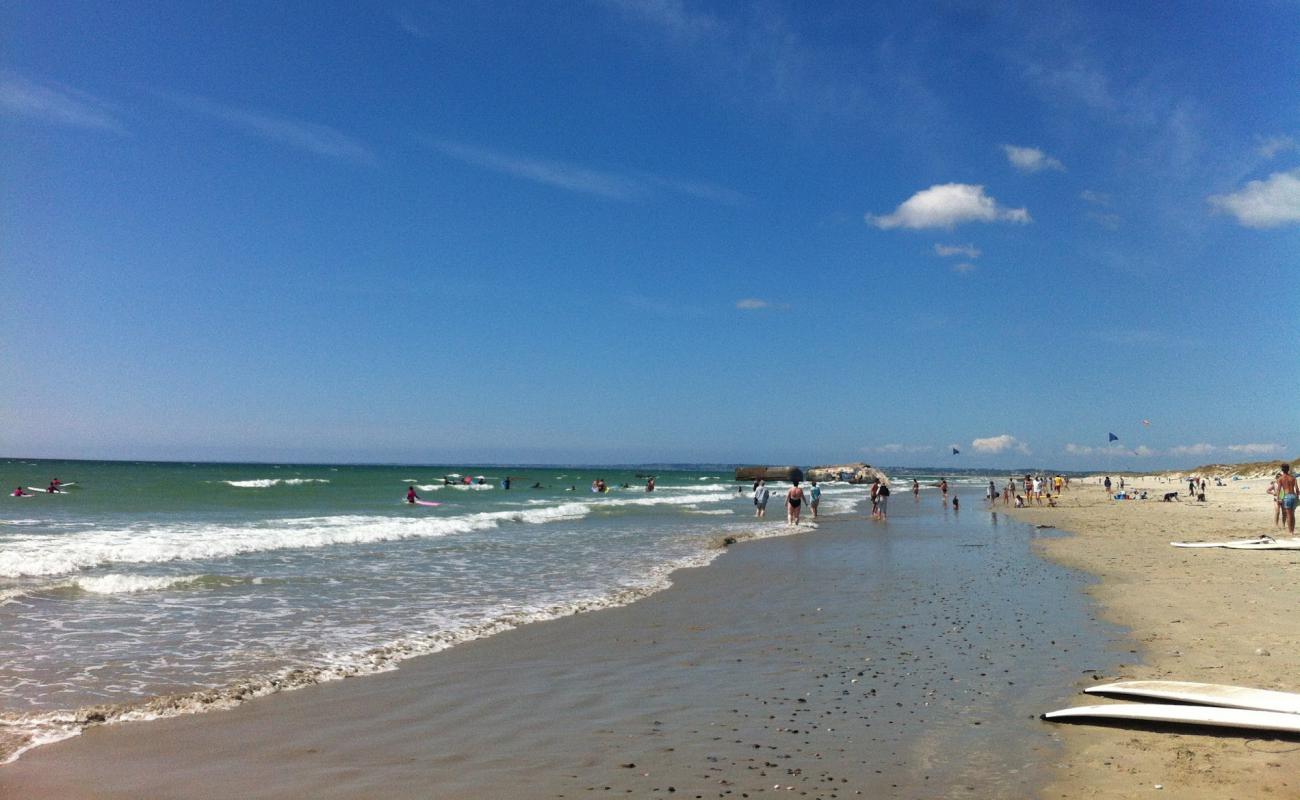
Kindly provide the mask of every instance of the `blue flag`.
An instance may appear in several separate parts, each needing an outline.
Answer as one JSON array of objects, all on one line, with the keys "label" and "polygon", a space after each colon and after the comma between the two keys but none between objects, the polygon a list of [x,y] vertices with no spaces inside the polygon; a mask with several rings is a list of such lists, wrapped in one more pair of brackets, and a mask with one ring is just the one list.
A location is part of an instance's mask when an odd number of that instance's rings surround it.
[{"label": "blue flag", "polygon": [[1111,442],[1117,441],[1120,439],[1113,433],[1108,433],[1108,443]]}]

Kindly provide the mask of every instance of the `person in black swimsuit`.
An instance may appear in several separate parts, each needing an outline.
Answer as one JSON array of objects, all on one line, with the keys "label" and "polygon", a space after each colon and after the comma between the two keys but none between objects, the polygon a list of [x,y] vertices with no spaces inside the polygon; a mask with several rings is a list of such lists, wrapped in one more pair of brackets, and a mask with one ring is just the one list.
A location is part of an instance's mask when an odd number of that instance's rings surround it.
[{"label": "person in black swimsuit", "polygon": [[799,484],[796,480],[787,494],[787,520],[789,524],[797,525],[800,524],[801,505],[804,498],[804,494],[802,489]]}]

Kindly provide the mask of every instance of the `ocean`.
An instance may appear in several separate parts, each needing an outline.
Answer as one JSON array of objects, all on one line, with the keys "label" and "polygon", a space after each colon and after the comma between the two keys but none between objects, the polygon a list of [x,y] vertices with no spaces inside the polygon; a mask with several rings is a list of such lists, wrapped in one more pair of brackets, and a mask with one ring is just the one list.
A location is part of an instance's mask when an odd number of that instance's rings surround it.
[{"label": "ocean", "polygon": [[[0,586],[0,762],[16,758],[25,748],[77,734],[87,721],[143,719],[232,706],[248,698],[329,680],[394,669],[401,661],[525,624],[627,603],[668,587],[673,570],[706,564],[722,552],[723,539],[787,534],[782,500],[774,496],[766,522],[756,523],[747,483],[739,494],[730,469],[656,469],[657,491],[645,492],[645,468],[301,465],[7,460],[0,463]],[[845,513],[862,500],[865,488],[832,483],[823,490],[822,514]],[[13,486],[43,488],[56,476],[67,486],[65,493],[14,498]],[[411,485],[436,508],[403,502]],[[602,495],[590,490],[598,477],[611,488]]]}]

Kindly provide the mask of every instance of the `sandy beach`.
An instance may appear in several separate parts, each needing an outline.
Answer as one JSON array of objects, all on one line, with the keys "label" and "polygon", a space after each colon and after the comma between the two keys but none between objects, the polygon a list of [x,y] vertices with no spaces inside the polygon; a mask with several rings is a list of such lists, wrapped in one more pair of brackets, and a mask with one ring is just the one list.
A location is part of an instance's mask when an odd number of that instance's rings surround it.
[{"label": "sandy beach", "polygon": [[678,571],[672,588],[635,604],[531,625],[404,663],[400,670],[253,700],[232,711],[91,728],[77,738],[31,751],[0,771],[0,795],[17,797],[558,797],[625,796],[732,797],[1026,797],[1043,785],[1061,754],[1037,712],[1066,703],[1081,670],[1103,668],[1105,644],[1121,633],[1090,618],[1081,590],[1087,578],[1033,555],[1031,541],[1045,533],[974,507],[952,515],[928,492],[919,503],[900,497],[887,524],[850,514],[798,535],[742,543],[707,567]]},{"label": "sandy beach", "polygon": [[[1300,552],[1173,548],[1169,542],[1231,540],[1264,534],[1277,535],[1266,478],[1208,486],[1206,502],[1159,502],[1161,494],[1187,486],[1170,478],[1125,476],[1128,488],[1146,489],[1153,500],[1112,501],[1097,482],[1076,481],[1057,508],[1036,507],[1013,512],[1020,520],[1070,531],[1072,536],[1035,543],[1046,556],[1100,578],[1089,590],[1109,620],[1130,630],[1133,646],[1116,678],[1196,681],[1300,692]],[[1061,724],[1056,733],[1067,747],[1044,798],[1135,798],[1144,797],[1215,798],[1300,797],[1300,741],[1273,739],[1241,732]],[[1080,693],[1066,705],[1087,705],[1102,701]],[[1096,682],[1083,675],[1078,689]]]}]

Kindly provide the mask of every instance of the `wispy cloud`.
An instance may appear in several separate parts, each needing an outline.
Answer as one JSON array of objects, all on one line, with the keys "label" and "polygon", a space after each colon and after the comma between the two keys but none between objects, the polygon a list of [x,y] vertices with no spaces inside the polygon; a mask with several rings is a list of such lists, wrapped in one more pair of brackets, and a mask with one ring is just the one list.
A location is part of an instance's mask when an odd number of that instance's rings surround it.
[{"label": "wispy cloud", "polygon": [[1179,456],[1201,456],[1213,453],[1216,449],[1213,445],[1203,442],[1189,445],[1180,445],[1169,448],[1169,454]]},{"label": "wispy cloud", "polygon": [[951,183],[933,186],[918,192],[898,206],[893,213],[885,215],[865,214],[866,222],[882,229],[905,228],[911,229],[952,228],[965,222],[1009,222],[1023,224],[1032,221],[1026,208],[1012,209],[1000,206],[995,199],[985,193],[983,185]]},{"label": "wispy cloud", "polygon": [[934,246],[934,250],[937,255],[943,257],[948,257],[960,255],[970,259],[976,259],[981,255],[981,251],[972,244],[960,245],[947,245],[936,243]]},{"label": "wispy cloud", "polygon": [[415,15],[405,9],[399,9],[392,12],[393,19],[403,31],[412,36],[419,38],[428,38],[429,34],[425,27],[416,21]]},{"label": "wispy cloud", "polygon": [[1144,445],[1140,445],[1134,448],[1119,447],[1114,445],[1105,447],[1100,446],[1080,445],[1068,442],[1063,448],[1065,453],[1078,456],[1094,456],[1103,455],[1109,458],[1113,457],[1124,458],[1147,458],[1159,455],[1158,451]]},{"label": "wispy cloud", "polygon": [[1267,455],[1278,454],[1282,452],[1284,448],[1281,444],[1273,443],[1248,443],[1244,444],[1232,444],[1225,447],[1226,450],[1232,453],[1242,455]]},{"label": "wispy cloud", "polygon": [[971,443],[971,449],[979,453],[994,454],[1012,451],[1027,455],[1030,453],[1028,445],[1009,434],[1003,434],[997,436],[973,439]]},{"label": "wispy cloud", "polygon": [[1288,135],[1276,135],[1262,140],[1256,150],[1259,155],[1266,159],[1271,159],[1284,152],[1300,149],[1295,138]]},{"label": "wispy cloud", "polygon": [[124,135],[127,131],[105,102],[78,90],[52,83],[39,83],[4,71],[0,76],[0,108],[7,114],[51,124],[106,131]]},{"label": "wispy cloud", "polygon": [[1092,190],[1086,189],[1080,192],[1080,198],[1089,203],[1098,206],[1108,207],[1112,204],[1112,199],[1110,195]]},{"label": "wispy cloud", "polygon": [[226,105],[198,96],[167,93],[158,93],[161,97],[190,112],[210,118],[254,136],[327,158],[370,164],[375,163],[376,157],[369,148],[357,140],[331,127],[259,110],[252,110]]},{"label": "wispy cloud", "polygon": [[869,453],[892,454],[913,454],[927,452],[933,452],[938,449],[931,445],[902,444],[898,443],[890,443],[886,444],[862,447],[862,452]]},{"label": "wispy cloud", "polygon": [[1241,226],[1260,229],[1300,223],[1300,169],[1274,173],[1264,180],[1252,180],[1234,193],[1210,196],[1207,201],[1216,209],[1233,215]]},{"label": "wispy cloud", "polygon": [[776,303],[763,299],[750,297],[738,300],[735,304],[735,309],[746,311],[775,310],[788,310],[790,306],[784,303]]},{"label": "wispy cloud", "polygon": [[720,185],[637,172],[622,173],[598,170],[567,162],[507,153],[474,145],[444,140],[427,140],[423,142],[444,156],[491,171],[569,191],[627,202],[644,199],[661,190],[727,205],[737,205],[747,201],[747,196]]},{"label": "wispy cloud", "polygon": [[961,262],[956,264],[952,267],[952,271],[963,275],[971,273],[976,270],[976,265],[968,262]]},{"label": "wispy cloud", "polygon": [[1034,173],[1046,170],[1064,171],[1065,167],[1059,160],[1047,155],[1041,149],[1004,144],[1002,148],[1010,163],[1018,170],[1028,173]]}]

